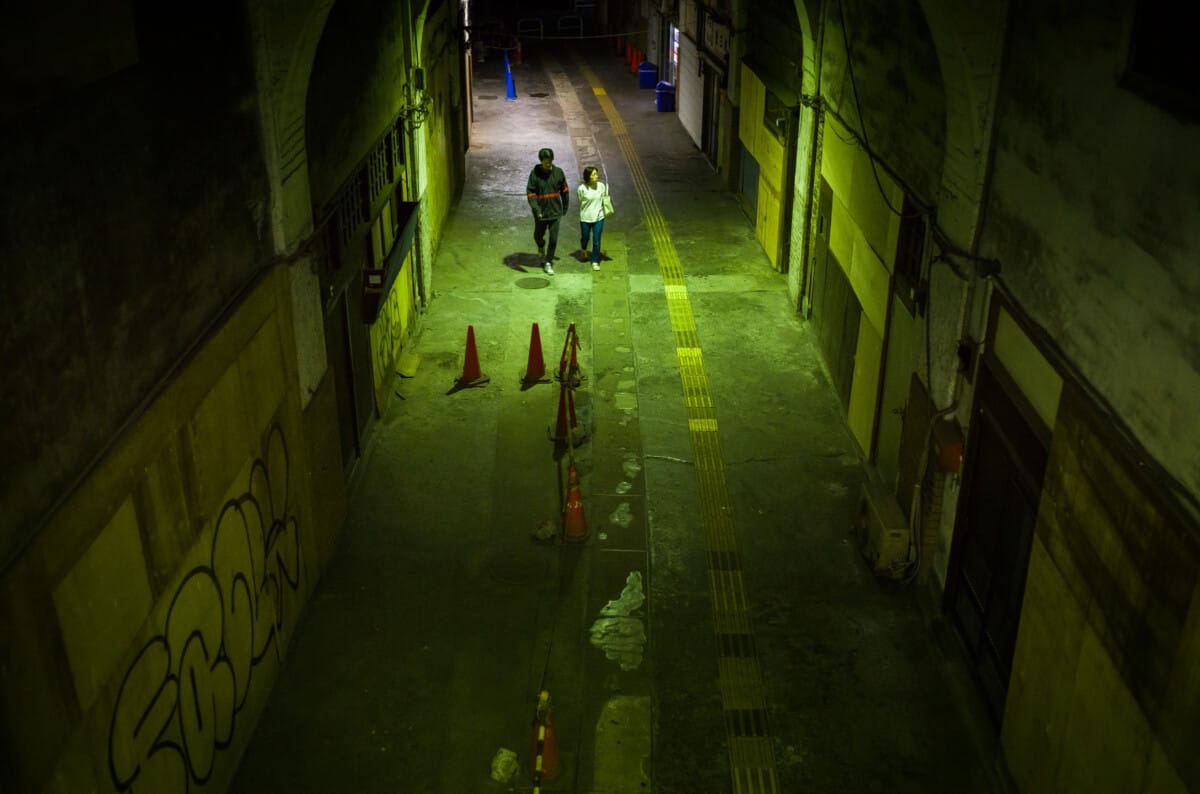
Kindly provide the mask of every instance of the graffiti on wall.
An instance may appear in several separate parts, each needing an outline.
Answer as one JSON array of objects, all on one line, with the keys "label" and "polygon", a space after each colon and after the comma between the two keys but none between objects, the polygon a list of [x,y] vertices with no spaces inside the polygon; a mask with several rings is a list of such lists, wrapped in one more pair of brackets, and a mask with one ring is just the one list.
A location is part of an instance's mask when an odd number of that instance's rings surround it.
[{"label": "graffiti on wall", "polygon": [[374,357],[374,377],[378,410],[382,411],[385,404],[385,390],[390,382],[388,375],[395,367],[403,348],[403,343],[410,320],[408,314],[412,308],[410,275],[412,266],[410,253],[380,312],[378,319],[370,328],[371,345]]},{"label": "graffiti on wall", "polygon": [[237,716],[246,703],[256,666],[270,655],[280,661],[300,605],[301,555],[290,480],[288,452],[282,430],[276,424],[269,433],[264,457],[253,462],[246,491],[225,503],[216,522],[208,562],[187,572],[171,598],[161,632],[144,645],[126,672],[117,697],[110,726],[108,752],[111,780],[118,791],[187,792],[192,784],[203,785],[210,779],[218,752],[231,745]]}]

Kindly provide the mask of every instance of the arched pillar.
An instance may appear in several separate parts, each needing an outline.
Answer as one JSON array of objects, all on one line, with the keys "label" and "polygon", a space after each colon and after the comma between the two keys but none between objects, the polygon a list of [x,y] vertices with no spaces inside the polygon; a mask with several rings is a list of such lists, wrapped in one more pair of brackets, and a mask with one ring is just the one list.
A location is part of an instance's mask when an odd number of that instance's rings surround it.
[{"label": "arched pillar", "polygon": [[939,225],[950,240],[963,250],[974,252],[988,168],[999,74],[1004,42],[1007,4],[1004,0],[982,0],[968,4],[947,0],[919,0],[934,43],[945,91],[946,121],[946,146],[936,203]]},{"label": "arched pillar", "polygon": [[[987,186],[1000,69],[1004,46],[1007,5],[1006,0],[982,0],[967,5],[949,0],[919,0],[934,44],[943,83],[946,119],[945,149],[935,202],[938,230],[945,246],[967,253],[975,253]],[[975,311],[981,299],[986,300],[986,291],[970,266],[960,260],[959,270],[968,274],[966,282],[943,264],[934,264],[928,272],[927,299],[929,393],[938,408],[952,409],[963,427],[969,425],[972,401],[971,384],[958,378],[956,352],[961,336],[979,336],[984,329],[972,326],[982,321],[986,311]],[[944,584],[960,494],[958,487],[948,487],[942,497],[937,547],[931,562],[939,582]]]},{"label": "arched pillar", "polygon": [[[794,306],[800,308],[807,291],[810,259],[809,248],[813,231],[814,191],[814,177],[817,164],[819,109],[807,104],[800,109],[794,172],[792,211],[789,223],[789,260],[787,268],[789,293]],[[823,17],[823,0],[804,1],[794,0],[803,39],[801,88],[802,96],[811,97],[820,94],[821,46],[819,33]]]},{"label": "arched pillar", "polygon": [[314,229],[305,136],[306,97],[314,59],[333,0],[307,0],[303,8],[297,0],[250,0],[249,17],[255,65],[264,154],[270,187],[269,206],[270,229],[276,254],[289,259],[293,322],[297,352],[301,404],[306,407],[327,370],[319,280],[310,256],[301,251]]}]

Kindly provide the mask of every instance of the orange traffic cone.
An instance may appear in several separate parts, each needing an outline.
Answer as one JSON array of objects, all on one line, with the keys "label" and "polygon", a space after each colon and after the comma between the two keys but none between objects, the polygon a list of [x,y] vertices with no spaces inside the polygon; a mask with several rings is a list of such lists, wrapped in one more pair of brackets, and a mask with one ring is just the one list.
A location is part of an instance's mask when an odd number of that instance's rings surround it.
[{"label": "orange traffic cone", "polygon": [[539,695],[537,711],[533,725],[534,729],[533,746],[530,763],[533,780],[536,792],[541,783],[555,780],[561,773],[561,764],[559,758],[557,740],[550,708],[548,691],[543,690]]},{"label": "orange traffic cone", "polygon": [[537,383],[545,382],[545,367],[538,325],[536,322],[532,324],[530,346],[526,370],[522,378],[522,390]]},{"label": "orange traffic cone", "polygon": [[572,385],[577,386],[582,382],[583,377],[578,360],[577,353],[579,345],[577,333],[572,334],[570,350],[569,363],[567,370],[567,376],[568,380]]},{"label": "orange traffic cone", "polygon": [[481,372],[476,346],[473,326],[469,324],[468,328],[463,373],[455,385],[459,388],[481,385],[489,382],[490,378]]},{"label": "orange traffic cone", "polygon": [[561,381],[565,378],[572,386],[579,386],[583,378],[577,355],[579,344],[578,334],[574,323],[570,323],[568,329],[559,363],[558,370],[555,377]]},{"label": "orange traffic cone", "polygon": [[575,326],[572,322],[568,328],[558,366],[558,370],[555,377],[562,382],[566,371],[568,350],[575,332]]},{"label": "orange traffic cone", "polygon": [[572,462],[568,468],[568,488],[564,512],[564,540],[571,542],[581,542],[587,538],[587,530],[580,489],[575,466]]}]

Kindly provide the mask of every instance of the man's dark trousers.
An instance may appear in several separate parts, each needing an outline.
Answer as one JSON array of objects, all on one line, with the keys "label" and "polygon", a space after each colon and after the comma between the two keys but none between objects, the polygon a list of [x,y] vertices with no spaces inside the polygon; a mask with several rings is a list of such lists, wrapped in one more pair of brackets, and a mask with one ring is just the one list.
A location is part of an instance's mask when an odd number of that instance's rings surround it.
[{"label": "man's dark trousers", "polygon": [[[546,261],[552,262],[555,254],[561,217],[545,219],[535,219],[534,239],[538,246],[539,251],[546,247]],[[546,242],[546,235],[548,231],[548,248]]]}]

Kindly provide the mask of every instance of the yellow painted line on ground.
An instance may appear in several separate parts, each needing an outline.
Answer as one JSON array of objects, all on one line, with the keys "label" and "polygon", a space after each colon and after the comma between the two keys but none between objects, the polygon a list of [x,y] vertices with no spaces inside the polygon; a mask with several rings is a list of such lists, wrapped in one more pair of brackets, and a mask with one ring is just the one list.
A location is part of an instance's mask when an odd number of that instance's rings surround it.
[{"label": "yellow painted line on ground", "polygon": [[676,349],[695,460],[698,496],[705,548],[709,556],[709,583],[718,652],[718,682],[724,714],[734,794],[779,794],[779,784],[767,717],[766,696],[750,618],[736,525],[719,442],[719,428],[680,258],[637,152],[620,115],[594,73],[577,57],[576,62],[588,81],[610,125],[631,176],[660,269]]}]

